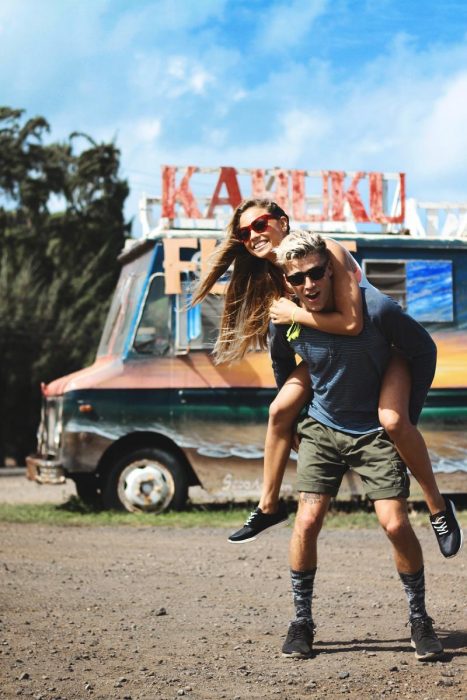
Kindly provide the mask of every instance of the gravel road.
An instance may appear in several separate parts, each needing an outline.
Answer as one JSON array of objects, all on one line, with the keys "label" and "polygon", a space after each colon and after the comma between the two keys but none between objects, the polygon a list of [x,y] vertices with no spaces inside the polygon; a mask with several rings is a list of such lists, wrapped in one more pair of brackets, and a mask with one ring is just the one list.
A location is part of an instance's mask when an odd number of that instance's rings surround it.
[{"label": "gravel road", "polygon": [[406,603],[384,535],[377,530],[323,531],[314,605],[317,626],[316,657],[305,662],[282,658],[280,650],[292,610],[287,564],[287,548],[290,531],[287,527],[246,546],[228,545],[224,529],[171,529],[163,527],[58,527],[4,524],[0,524],[0,578],[2,606],[0,617],[0,698],[32,697],[37,700],[108,699],[125,700],[171,700],[184,696],[193,700],[295,700],[307,698],[411,698],[421,700],[465,698],[467,645],[465,610],[466,573],[464,552],[451,562],[442,559],[429,529],[417,528],[425,552],[429,609],[447,651],[444,662],[417,663],[409,643]]}]

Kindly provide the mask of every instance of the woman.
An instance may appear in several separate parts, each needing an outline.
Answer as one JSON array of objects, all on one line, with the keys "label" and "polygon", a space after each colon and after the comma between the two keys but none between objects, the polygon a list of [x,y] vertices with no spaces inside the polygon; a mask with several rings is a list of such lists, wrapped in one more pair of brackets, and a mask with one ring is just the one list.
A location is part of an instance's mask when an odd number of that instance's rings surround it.
[{"label": "woman", "polygon": [[[360,289],[361,272],[356,262],[345,248],[331,238],[326,241],[330,254],[333,271],[333,286],[336,311],[329,313],[312,313],[298,307],[288,298],[282,273],[276,262],[275,249],[289,230],[289,217],[277,204],[266,199],[248,199],[241,203],[235,211],[228,227],[226,239],[216,251],[211,270],[201,283],[192,303],[199,303],[232,264],[231,278],[226,291],[224,308],[219,336],[214,349],[216,361],[223,362],[241,359],[249,350],[266,349],[269,322],[292,324],[296,322],[328,333],[356,335],[361,332],[363,321]],[[421,487],[430,512],[430,518],[444,556],[454,556],[460,548],[453,552],[452,542],[444,537],[446,530],[458,527],[450,501],[444,499],[437,486],[424,439],[409,417],[409,403],[411,379],[407,362],[395,352],[386,371],[381,389],[378,418]],[[285,505],[279,502],[279,491],[292,443],[293,427],[303,405],[308,401],[311,391],[307,369],[303,362],[289,377],[270,407],[265,447],[263,488],[259,505],[241,529],[228,539],[232,542],[242,542],[255,539],[257,534],[287,519]]]}]

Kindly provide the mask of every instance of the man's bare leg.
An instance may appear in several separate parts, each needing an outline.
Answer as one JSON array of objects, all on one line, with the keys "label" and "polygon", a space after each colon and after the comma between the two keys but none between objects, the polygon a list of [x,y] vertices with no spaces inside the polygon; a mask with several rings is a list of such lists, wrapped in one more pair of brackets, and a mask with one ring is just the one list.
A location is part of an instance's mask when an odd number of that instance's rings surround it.
[{"label": "man's bare leg", "polygon": [[295,571],[306,570],[317,567],[317,541],[331,498],[328,494],[301,492],[299,495],[299,500],[297,512],[289,550],[289,558],[290,568]]},{"label": "man's bare leg", "polygon": [[385,531],[392,545],[394,560],[407,597],[409,608],[409,618],[411,625],[411,642],[418,660],[423,661],[438,658],[443,652],[443,647],[433,629],[432,622],[426,611],[425,602],[425,588],[423,558],[421,547],[409,520],[406,500],[402,498],[394,498],[375,501],[375,510],[380,523]]},{"label": "man's bare leg", "polygon": [[408,515],[407,503],[404,498],[395,498],[393,499],[384,499],[375,501],[374,506],[379,521],[390,541],[393,548],[393,555],[397,571],[407,573],[414,573],[420,570],[423,566],[423,556],[420,544],[411,525]]}]

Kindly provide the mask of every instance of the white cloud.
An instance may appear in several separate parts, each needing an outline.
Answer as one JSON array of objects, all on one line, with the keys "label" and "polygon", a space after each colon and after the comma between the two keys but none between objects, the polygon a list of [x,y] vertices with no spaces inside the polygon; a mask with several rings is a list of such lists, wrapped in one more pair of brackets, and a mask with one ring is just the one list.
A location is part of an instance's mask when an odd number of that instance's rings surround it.
[{"label": "white cloud", "polygon": [[185,58],[179,56],[175,56],[168,59],[167,65],[167,71],[169,75],[179,80],[185,79],[187,62]]},{"label": "white cloud", "polygon": [[[466,182],[467,171],[463,156],[466,151],[466,73],[459,72],[459,64],[467,65],[467,51],[460,51],[459,47],[433,48],[429,54],[421,55],[411,46],[388,48],[385,58],[367,64],[346,82],[341,81],[325,66],[319,71],[289,65],[286,72],[268,75],[256,86],[250,85],[240,101],[235,102],[236,94],[218,77],[217,102],[222,104],[223,112],[198,113],[205,123],[199,139],[188,138],[178,145],[165,145],[163,139],[140,155],[145,173],[153,172],[152,189],[145,186],[146,191],[160,192],[159,165],[165,162],[182,165],[189,163],[208,166],[231,165],[238,167],[270,167],[277,165],[288,168],[394,171],[407,172],[408,194],[419,199],[467,199]],[[235,116],[243,113],[252,117],[251,129],[246,117],[244,136],[235,131]],[[133,179],[132,201],[136,201],[137,182]],[[135,212],[135,206],[129,201],[129,209]]]},{"label": "white cloud", "polygon": [[[274,0],[252,3],[248,0],[142,0],[137,3],[115,3],[111,0],[86,0],[72,4],[54,0],[39,5],[31,0],[4,0],[0,5],[0,27],[4,28],[0,50],[0,87],[5,105],[27,107],[28,115],[43,114],[51,122],[53,139],[81,129],[99,140],[117,138],[124,170],[134,188],[127,209],[133,216],[136,210],[134,202],[141,190],[158,192],[160,163],[261,167],[282,166],[286,168],[407,171],[409,194],[421,198],[466,198],[467,166],[464,162],[467,134],[467,43],[457,37],[444,44],[417,40],[417,27],[410,27],[413,37],[384,27],[384,42],[378,34],[370,40],[347,24],[346,32],[339,32],[350,15],[348,2],[330,4],[328,0]],[[323,51],[321,17],[332,34],[332,47]],[[379,15],[373,8],[367,29],[376,26]],[[397,0],[393,18],[403,11]],[[365,12],[354,7],[353,16]]]},{"label": "white cloud", "polygon": [[291,0],[283,3],[274,5],[266,10],[263,21],[258,31],[258,47],[266,48],[280,52],[300,43],[304,37],[310,30],[315,21],[326,9],[328,5],[328,0]]},{"label": "white cloud", "polygon": [[227,141],[228,136],[228,132],[224,129],[209,129],[205,134],[206,141],[211,148],[218,149],[222,148],[223,149]]},{"label": "white cloud", "polygon": [[232,95],[232,99],[234,102],[238,102],[243,100],[248,96],[248,92],[246,90],[242,89],[237,89]]},{"label": "white cloud", "polygon": [[205,87],[210,83],[214,82],[214,77],[205,70],[201,68],[195,68],[192,73],[190,77],[189,83],[193,91],[197,94],[203,94],[205,91]]},{"label": "white cloud", "polygon": [[[106,47],[113,51],[127,48],[133,51],[138,44],[148,45],[152,42],[164,45],[167,38],[174,40],[178,36],[198,29],[223,16],[228,0],[140,0],[136,3],[127,3],[127,7],[115,13],[112,0],[99,0],[111,4],[107,6],[108,14],[112,21],[105,33],[104,40]],[[87,12],[93,10],[89,6],[92,0],[88,0]]]},{"label": "white cloud", "polygon": [[311,152],[319,147],[320,142],[329,134],[330,123],[326,114],[322,113],[315,109],[293,109],[285,113],[281,118],[283,131],[279,142],[282,153],[280,163],[285,157],[289,163],[295,163],[301,160],[304,150]]},{"label": "white cloud", "polygon": [[161,130],[161,119],[140,119],[135,125],[134,130],[136,140],[148,143],[153,143],[160,136]]},{"label": "white cloud", "polygon": [[[266,75],[263,82],[248,87],[239,103],[235,93],[218,77],[217,101],[223,105],[223,113],[198,113],[205,122],[200,139],[188,138],[178,145],[167,147],[161,139],[156,148],[140,154],[144,161],[143,171],[154,173],[152,192],[160,191],[158,166],[164,162],[213,166],[222,164],[240,167],[270,167],[277,165],[288,168],[394,171],[407,172],[408,194],[421,199],[439,200],[446,197],[465,201],[467,197],[465,155],[467,143],[466,117],[467,71],[459,72],[459,65],[467,65],[467,47],[435,47],[421,56],[410,43],[398,41],[381,58],[367,63],[344,83],[327,67],[288,65],[284,72]],[[244,137],[235,132],[235,116],[241,114],[240,106],[252,120],[251,130],[247,117]],[[270,128],[267,133],[261,128],[266,125]]]},{"label": "white cloud", "polygon": [[162,56],[159,52],[141,52],[136,55],[129,81],[130,85],[137,91],[136,98],[145,97],[162,97],[169,108],[169,101],[177,99],[188,93],[199,95],[204,93],[208,85],[215,82],[215,77],[203,66],[201,62],[192,60],[189,56],[179,55]]},{"label": "white cloud", "polygon": [[[144,14],[142,13],[143,21],[146,22],[149,16],[152,20],[152,27],[149,29],[156,33],[158,29],[164,32],[172,32],[191,31],[198,28],[213,19],[222,17],[229,0],[157,0],[157,2],[150,2]],[[133,9],[128,12],[133,14]]]},{"label": "white cloud", "polygon": [[[467,69],[459,74],[450,78],[442,87],[442,92],[432,103],[427,105],[420,123],[417,136],[411,148],[414,165],[414,171],[422,175],[428,171],[434,176],[443,177],[455,173],[461,174],[465,169],[467,146]],[[467,200],[467,182],[465,188]]]},{"label": "white cloud", "polygon": [[178,81],[177,87],[174,86],[175,95],[179,95],[190,90],[197,94],[203,94],[205,86],[214,80],[213,76],[204,68],[200,64],[195,64],[185,56],[174,56],[169,58],[167,66],[167,71],[168,75],[174,78]]}]

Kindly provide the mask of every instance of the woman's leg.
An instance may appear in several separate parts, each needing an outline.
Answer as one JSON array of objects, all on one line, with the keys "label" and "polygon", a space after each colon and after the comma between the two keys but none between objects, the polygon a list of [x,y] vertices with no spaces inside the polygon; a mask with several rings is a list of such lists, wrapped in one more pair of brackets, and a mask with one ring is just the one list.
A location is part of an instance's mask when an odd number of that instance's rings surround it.
[{"label": "woman's leg", "polygon": [[397,353],[393,353],[392,358],[385,373],[380,394],[379,407],[379,417],[380,423],[394,442],[398,451],[421,487],[431,515],[446,510],[446,504],[437,486],[426,444],[423,437],[415,425],[410,422],[408,410],[411,386],[411,378],[407,361]]},{"label": "woman's leg", "polygon": [[284,503],[279,507],[279,495],[283,477],[295,432],[295,423],[302,407],[309,399],[311,392],[307,363],[301,363],[288,378],[270,407],[268,426],[265,442],[263,480],[262,492],[259,507],[252,512],[242,528],[230,535],[228,539],[231,543],[240,544],[255,540],[258,535],[287,520],[287,510]]},{"label": "woman's leg", "polygon": [[277,510],[280,488],[290,452],[296,420],[303,406],[309,399],[311,394],[309,374],[307,364],[302,362],[288,378],[270,407],[268,426],[265,442],[264,457],[263,486],[259,506],[264,513],[273,513]]}]

